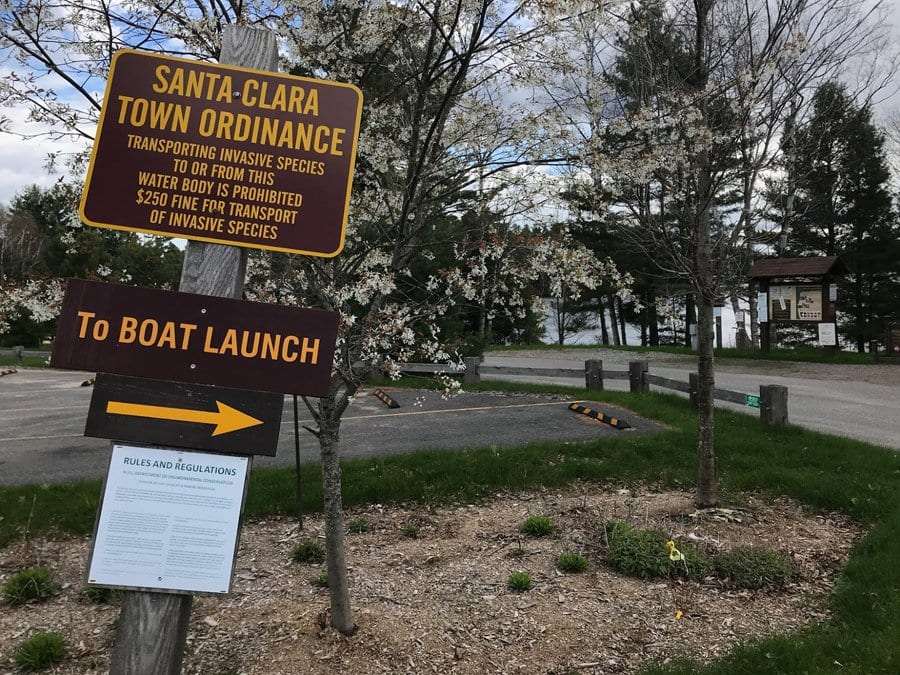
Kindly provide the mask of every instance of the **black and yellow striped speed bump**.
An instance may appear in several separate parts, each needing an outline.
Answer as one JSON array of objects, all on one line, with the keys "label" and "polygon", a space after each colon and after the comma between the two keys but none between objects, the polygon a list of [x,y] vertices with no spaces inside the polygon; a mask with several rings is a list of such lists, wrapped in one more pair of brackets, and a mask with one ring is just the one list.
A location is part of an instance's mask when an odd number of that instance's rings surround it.
[{"label": "black and yellow striped speed bump", "polygon": [[620,430],[632,428],[630,424],[620,418],[609,416],[601,411],[595,410],[584,405],[580,402],[575,402],[569,405],[569,410],[585,415]]},{"label": "black and yellow striped speed bump", "polygon": [[381,389],[377,389],[373,391],[373,395],[383,402],[386,406],[392,409],[400,408],[400,404],[394,399]]}]

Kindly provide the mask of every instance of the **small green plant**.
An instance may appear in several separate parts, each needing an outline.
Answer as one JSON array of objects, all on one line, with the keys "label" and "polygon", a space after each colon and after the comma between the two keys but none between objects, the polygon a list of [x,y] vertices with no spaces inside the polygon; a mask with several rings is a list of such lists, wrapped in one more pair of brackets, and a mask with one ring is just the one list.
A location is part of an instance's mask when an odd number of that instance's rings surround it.
[{"label": "small green plant", "polygon": [[35,634],[30,638],[19,645],[15,652],[15,661],[19,668],[25,671],[36,671],[43,670],[62,660],[65,655],[65,641],[62,635],[56,632],[43,632]]},{"label": "small green plant", "polygon": [[510,574],[508,578],[507,585],[509,589],[515,592],[524,592],[530,590],[532,587],[532,580],[529,574],[523,571],[515,571]]},{"label": "small green plant", "polygon": [[713,562],[716,575],[729,581],[735,586],[748,589],[757,589],[767,587],[784,587],[795,575],[795,568],[790,558],[780,552],[760,547],[742,546],[716,555]]},{"label": "small green plant", "polygon": [[529,536],[536,537],[548,536],[553,530],[553,522],[548,516],[531,516],[524,521],[520,527],[520,532]]},{"label": "small green plant", "polygon": [[89,602],[93,604],[111,604],[119,599],[120,592],[114,589],[104,587],[87,585],[82,591],[82,596]]},{"label": "small green plant", "polygon": [[677,576],[701,580],[710,570],[711,565],[708,559],[693,546],[682,544],[675,550],[682,556],[678,559],[673,559],[666,535],[658,531],[637,528],[623,521],[611,521],[605,525],[608,545],[608,561],[611,567],[620,573],[641,578],[649,578]]},{"label": "small green plant", "polygon": [[317,576],[312,578],[310,581],[312,585],[322,588],[329,588],[329,581],[327,571],[321,571]]},{"label": "small green plant", "polygon": [[361,534],[369,531],[369,523],[367,519],[363,518],[358,518],[350,521],[347,526],[348,532],[352,534]]},{"label": "small green plant", "polygon": [[522,557],[526,554],[526,550],[522,547],[522,539],[517,537],[516,542],[516,548],[510,550],[507,555],[510,557],[517,558]]},{"label": "small green plant", "polygon": [[295,563],[310,564],[319,564],[325,561],[325,550],[318,541],[310,539],[305,539],[296,544],[291,553],[291,558]]},{"label": "small green plant", "polygon": [[401,528],[401,532],[405,538],[416,539],[420,536],[420,528],[416,524],[412,523],[407,523]]},{"label": "small green plant", "polygon": [[583,556],[575,552],[564,552],[559,555],[557,562],[557,566],[559,570],[568,573],[579,573],[584,571],[587,567],[587,559]]},{"label": "small green plant", "polygon": [[57,586],[52,582],[48,569],[41,567],[34,567],[20,571],[9,578],[2,586],[2,595],[6,602],[12,605],[20,605],[30,601],[45,600],[54,594]]}]

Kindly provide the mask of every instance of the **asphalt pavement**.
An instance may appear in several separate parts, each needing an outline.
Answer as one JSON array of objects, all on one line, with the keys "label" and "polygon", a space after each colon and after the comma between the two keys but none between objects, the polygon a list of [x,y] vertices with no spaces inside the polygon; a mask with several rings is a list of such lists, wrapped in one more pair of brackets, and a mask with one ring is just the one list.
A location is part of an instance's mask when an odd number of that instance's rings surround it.
[{"label": "asphalt pavement", "polygon": [[[407,453],[422,450],[447,450],[471,447],[511,447],[534,441],[579,441],[659,429],[657,425],[614,406],[599,406],[608,413],[628,420],[636,429],[624,432],[568,410],[567,399],[552,396],[479,393],[463,394],[444,400],[439,392],[399,388],[391,391],[402,407],[390,410],[367,389],[357,396],[342,420],[342,457],[351,458]],[[18,373],[0,378],[0,484],[51,483],[103,476],[110,455],[110,441],[82,436],[92,388],[80,386],[88,374],[42,369],[20,369]],[[287,398],[276,458],[258,457],[253,466],[289,465],[294,461],[292,402]],[[299,437],[302,462],[318,460],[317,439],[301,428]],[[301,424],[309,422],[309,415],[301,402]]]},{"label": "asphalt pavement", "polygon": [[[900,365],[862,365],[783,362],[743,359],[721,359],[716,362],[716,387],[757,395],[761,384],[775,384],[787,386],[789,390],[789,421],[812,430],[853,438],[900,450]],[[696,358],[688,355],[630,352],[618,350],[577,348],[562,350],[528,350],[487,354],[483,365],[555,368],[581,368],[586,359],[600,359],[607,370],[626,370],[630,360],[649,360],[650,373],[687,382],[689,372],[696,371]],[[490,375],[496,379],[572,385],[578,383],[583,386],[583,378],[558,378]],[[628,381],[606,380],[605,387],[615,390],[628,389]],[[720,406],[753,413],[753,409],[725,402],[716,402]]]}]

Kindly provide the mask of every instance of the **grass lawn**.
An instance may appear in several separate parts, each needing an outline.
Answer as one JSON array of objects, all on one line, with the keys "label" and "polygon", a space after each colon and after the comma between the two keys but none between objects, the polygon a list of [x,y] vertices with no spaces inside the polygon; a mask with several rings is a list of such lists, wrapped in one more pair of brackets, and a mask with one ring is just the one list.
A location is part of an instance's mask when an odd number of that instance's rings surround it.
[{"label": "grass lawn", "polygon": [[21,362],[13,356],[6,356],[0,355],[0,367],[11,367],[15,368],[20,367],[47,367],[49,352],[47,356],[25,356]]},{"label": "grass lawn", "polygon": [[[714,349],[716,357],[741,359],[825,363],[856,364],[877,364],[872,354],[842,351],[835,353],[810,347],[801,347],[794,349],[775,348],[766,353],[756,350],[742,350],[735,348]],[[486,348],[486,352],[503,352],[523,350],[536,350],[557,351],[563,349],[606,349],[641,353],[655,352],[690,355],[697,355],[687,347],[670,345],[649,347],[635,346],[619,346],[592,344],[570,344],[564,345],[540,343],[532,344],[491,346]],[[881,363],[891,363],[882,359]]]},{"label": "grass lawn", "polygon": [[[872,529],[856,548],[832,596],[834,619],[795,635],[781,636],[745,645],[712,664],[676,663],[646,671],[655,673],[900,673],[900,454],[880,447],[796,428],[769,429],[751,415],[716,409],[717,449],[725,502],[738,491],[751,490],[793,496],[815,509],[843,511]],[[479,448],[458,452],[428,452],[402,456],[347,461],[343,464],[345,505],[394,502],[469,503],[502,490],[561,486],[578,479],[616,486],[638,482],[661,487],[690,487],[694,482],[695,414],[687,401],[674,395],[601,392],[598,397],[668,424],[672,429],[652,436],[624,435],[591,442],[538,443],[507,450]],[[57,531],[88,535],[92,528],[99,490],[98,480],[62,486],[29,486],[0,488],[0,546],[20,536],[27,530],[33,534]],[[290,469],[266,469],[253,471],[246,508],[247,517],[295,513],[294,481]],[[575,388],[491,382],[470,389],[546,392],[596,399],[599,393]],[[321,509],[318,466],[304,466],[304,509]],[[408,378],[409,386],[424,386],[421,378]]]}]

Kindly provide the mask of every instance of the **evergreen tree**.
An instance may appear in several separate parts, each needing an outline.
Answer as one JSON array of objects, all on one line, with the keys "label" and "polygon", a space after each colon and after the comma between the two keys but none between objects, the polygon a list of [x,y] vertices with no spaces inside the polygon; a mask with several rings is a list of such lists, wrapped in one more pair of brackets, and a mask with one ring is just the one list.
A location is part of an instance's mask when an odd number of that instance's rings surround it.
[{"label": "evergreen tree", "polygon": [[840,255],[850,272],[840,285],[839,308],[846,316],[841,329],[862,353],[867,342],[880,340],[900,310],[900,225],[889,188],[890,174],[885,155],[883,133],[873,124],[868,106],[857,106],[840,83],[826,83],[815,93],[812,118],[796,133],[792,180],[797,190],[791,214],[781,213],[787,235],[787,255]]}]

